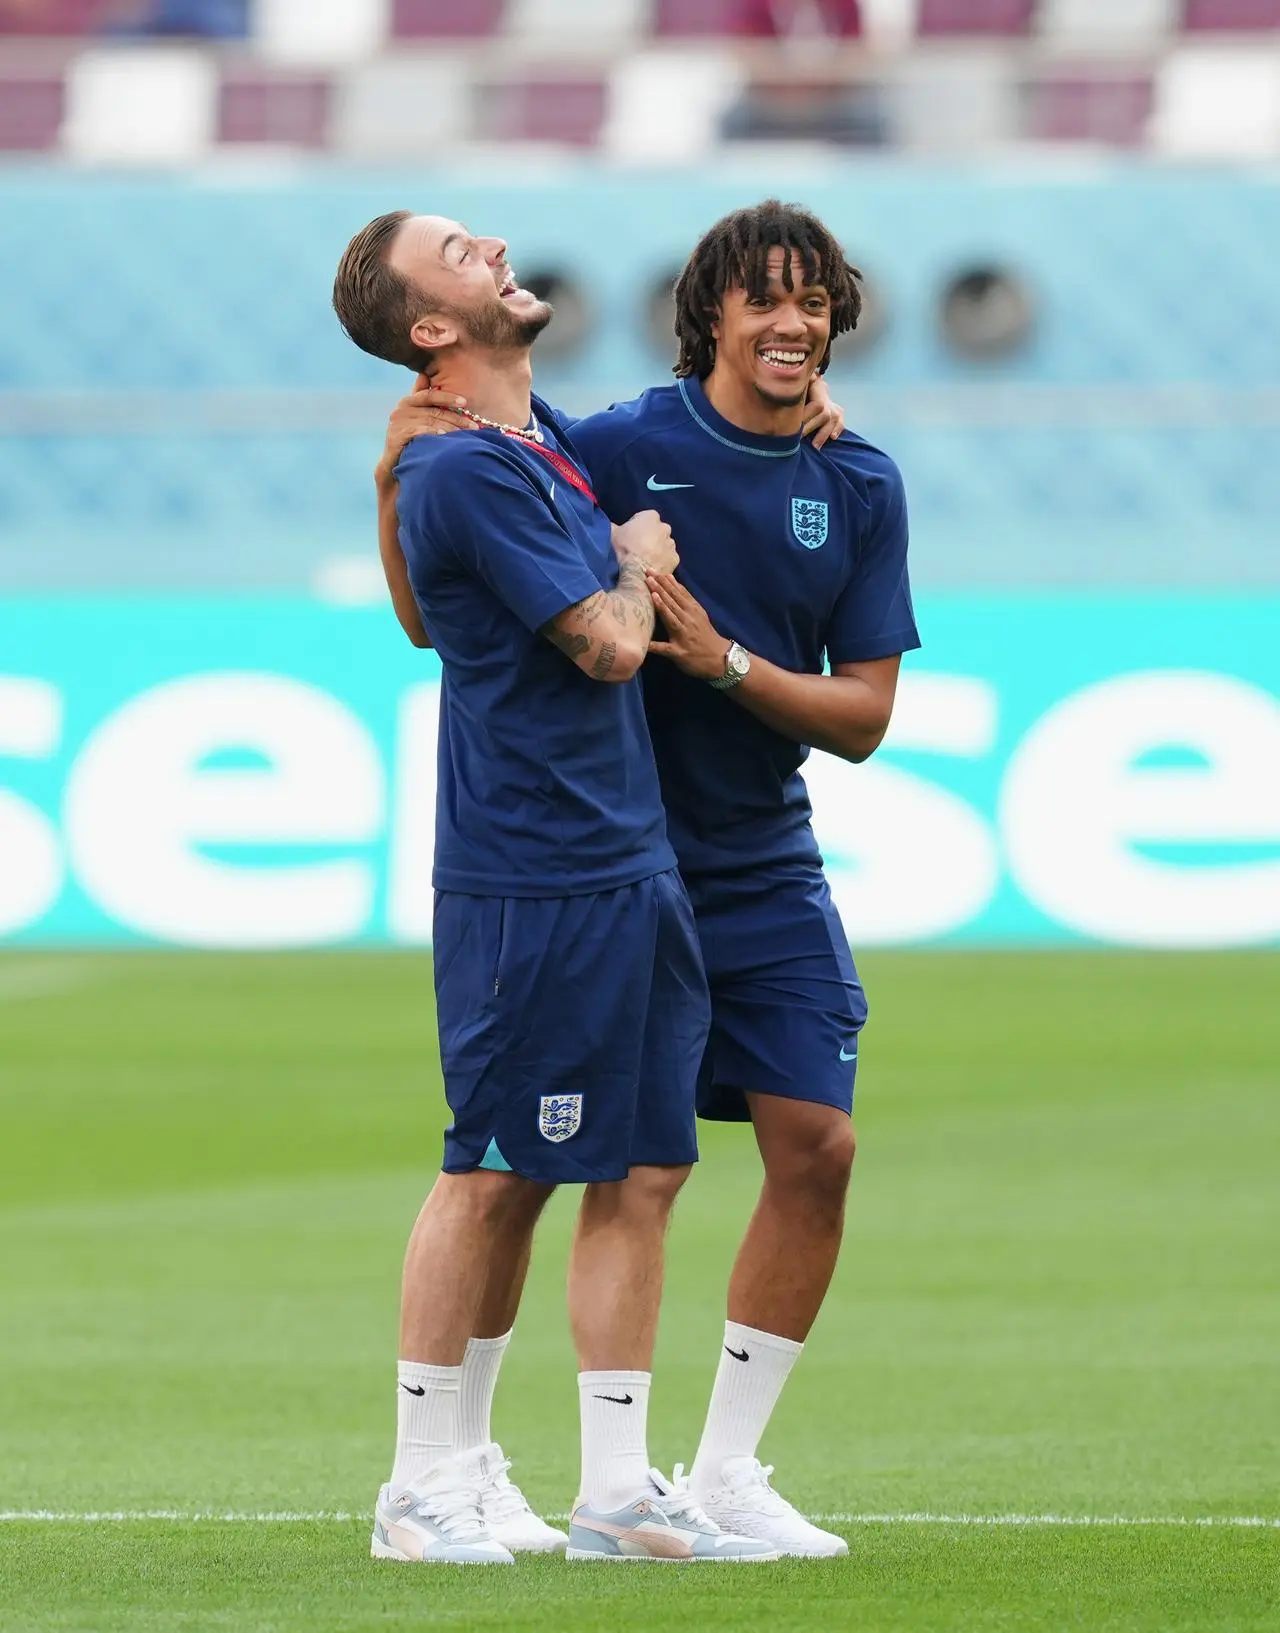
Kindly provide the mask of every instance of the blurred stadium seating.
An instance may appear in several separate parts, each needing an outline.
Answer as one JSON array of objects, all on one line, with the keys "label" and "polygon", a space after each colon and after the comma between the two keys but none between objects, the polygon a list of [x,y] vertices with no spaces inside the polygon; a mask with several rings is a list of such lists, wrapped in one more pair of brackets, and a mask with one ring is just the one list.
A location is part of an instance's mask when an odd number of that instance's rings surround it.
[{"label": "blurred stadium seating", "polygon": [[432,206],[510,237],[517,269],[554,295],[561,317],[541,346],[540,384],[568,407],[584,410],[664,378],[671,358],[669,283],[698,233],[722,209],[768,191],[805,198],[833,220],[867,271],[868,314],[856,343],[841,347],[831,376],[861,429],[892,447],[909,476],[921,585],[1259,584],[1280,582],[1280,335],[1274,294],[1280,198],[1264,164],[1280,153],[1280,0],[0,0],[0,300],[10,319],[0,340],[0,589],[316,585],[370,550],[369,470],[396,377],[344,342],[327,307],[330,271],[352,227],[393,204]]},{"label": "blurred stadium seating", "polygon": [[[696,158],[718,142],[797,137],[857,146],[898,144],[955,151],[957,146],[1078,141],[1125,147],[1148,141],[1180,153],[1266,155],[1280,146],[1280,0],[252,0],[0,0],[0,151],[72,151],[80,157],[172,163],[224,145],[415,157],[472,142],[522,142],[636,150],[636,82],[651,88],[653,112],[667,124],[659,145],[667,158]],[[167,98],[189,108],[181,130],[163,120],[144,138],[121,115]],[[446,78],[446,119],[423,119],[415,106]],[[680,112],[672,122],[658,88],[665,80],[679,87]],[[137,58],[163,36],[170,54],[140,69]],[[91,73],[76,68],[85,52],[94,57]],[[209,84],[192,98],[197,75]]]}]

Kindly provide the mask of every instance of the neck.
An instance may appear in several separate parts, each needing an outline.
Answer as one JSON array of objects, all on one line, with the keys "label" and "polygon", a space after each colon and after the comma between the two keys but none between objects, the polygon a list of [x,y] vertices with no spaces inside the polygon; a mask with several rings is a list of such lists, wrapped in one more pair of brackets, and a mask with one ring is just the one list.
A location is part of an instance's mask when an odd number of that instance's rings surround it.
[{"label": "neck", "polygon": [[469,410],[501,424],[523,429],[531,418],[532,367],[529,349],[512,351],[479,351],[446,358],[430,381],[433,388],[463,397]]},{"label": "neck", "polygon": [[740,429],[755,434],[780,437],[793,437],[800,433],[804,420],[805,402],[803,398],[795,404],[774,402],[763,396],[752,385],[716,368],[701,384],[708,400],[723,418]]}]

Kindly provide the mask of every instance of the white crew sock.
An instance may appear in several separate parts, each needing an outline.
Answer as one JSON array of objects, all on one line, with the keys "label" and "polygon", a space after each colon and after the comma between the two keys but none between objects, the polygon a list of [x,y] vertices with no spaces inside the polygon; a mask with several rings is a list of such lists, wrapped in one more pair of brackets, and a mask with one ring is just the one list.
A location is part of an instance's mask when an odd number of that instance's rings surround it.
[{"label": "white crew sock", "polygon": [[462,1450],[485,1446],[492,1443],[491,1410],[499,1370],[512,1335],[509,1331],[499,1337],[483,1339],[473,1337],[468,1340],[461,1368],[461,1385],[458,1442]]},{"label": "white crew sock", "polygon": [[462,1369],[401,1360],[397,1364],[397,1433],[395,1459],[390,1482],[393,1488],[415,1485],[435,1465],[461,1450],[458,1441],[459,1405]]},{"label": "white crew sock", "polygon": [[724,1343],[701,1442],[689,1478],[694,1494],[706,1494],[721,1485],[723,1462],[732,1457],[754,1457],[785,1382],[803,1347],[801,1343],[727,1320]]},{"label": "white crew sock", "polygon": [[579,1500],[602,1510],[617,1509],[650,1488],[647,1445],[647,1411],[652,1374],[641,1371],[592,1371],[579,1373],[581,1432],[581,1478]]}]

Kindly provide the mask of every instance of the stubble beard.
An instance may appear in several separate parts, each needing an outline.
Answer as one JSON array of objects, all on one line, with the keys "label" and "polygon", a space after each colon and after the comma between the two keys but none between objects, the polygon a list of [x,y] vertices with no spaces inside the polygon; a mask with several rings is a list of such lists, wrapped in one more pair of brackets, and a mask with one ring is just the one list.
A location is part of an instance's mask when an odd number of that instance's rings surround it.
[{"label": "stubble beard", "polygon": [[491,350],[527,350],[550,322],[553,316],[553,309],[547,302],[539,302],[527,311],[519,313],[512,312],[501,297],[495,296],[493,300],[478,310],[458,313],[470,340],[477,346]]}]

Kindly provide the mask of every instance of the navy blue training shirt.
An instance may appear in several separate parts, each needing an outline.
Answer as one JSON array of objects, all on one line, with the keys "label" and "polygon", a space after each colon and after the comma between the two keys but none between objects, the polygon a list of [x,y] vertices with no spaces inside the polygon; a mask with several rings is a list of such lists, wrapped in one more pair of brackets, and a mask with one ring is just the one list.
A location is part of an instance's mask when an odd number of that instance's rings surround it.
[{"label": "navy blue training shirt", "polygon": [[[676,866],[670,847],[639,682],[605,683],[591,679],[538,631],[566,608],[618,582],[609,518],[542,455],[516,438],[484,430],[462,435],[418,438],[407,445],[397,467],[400,540],[422,621],[442,661],[434,883],[437,889],[480,895],[547,897],[595,893],[638,881]],[[582,468],[569,438],[553,431],[550,411],[534,400],[549,446]]]},{"label": "navy blue training shirt", "polygon": [[[802,437],[779,438],[743,432],[714,411],[698,381],[682,380],[572,424],[572,436],[604,509],[618,522],[644,508],[655,508],[672,528],[681,559],[678,576],[705,607],[718,632],[791,672],[822,673],[827,659],[832,665],[894,656],[919,646],[907,575],[907,516],[901,475],[889,456],[849,432],[817,451]],[[738,703],[653,655],[642,669],[646,707],[673,844],[685,877],[734,873],[768,863],[819,860],[801,768],[809,749],[775,732]]]}]

